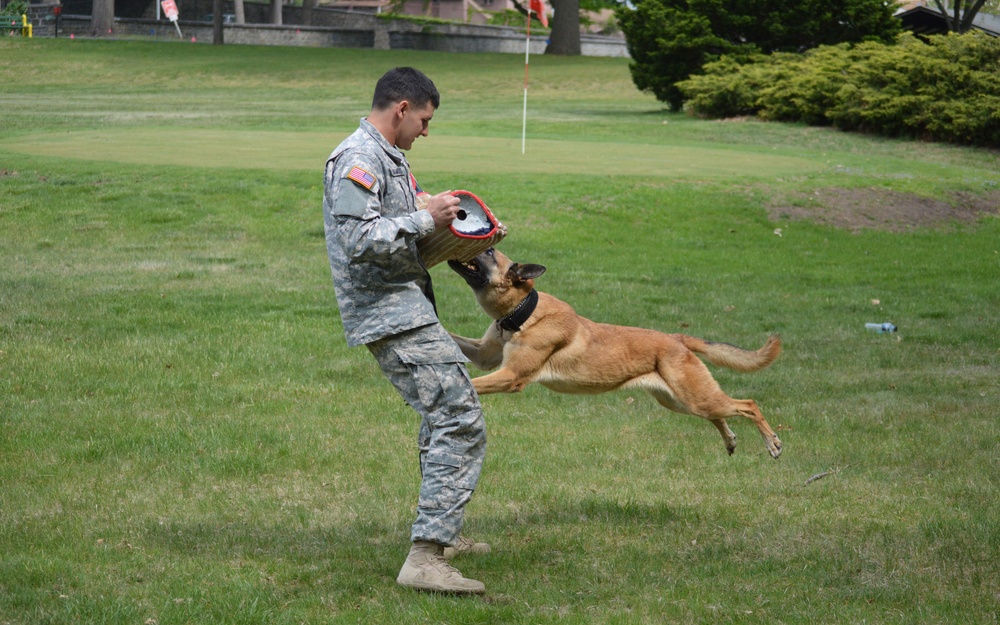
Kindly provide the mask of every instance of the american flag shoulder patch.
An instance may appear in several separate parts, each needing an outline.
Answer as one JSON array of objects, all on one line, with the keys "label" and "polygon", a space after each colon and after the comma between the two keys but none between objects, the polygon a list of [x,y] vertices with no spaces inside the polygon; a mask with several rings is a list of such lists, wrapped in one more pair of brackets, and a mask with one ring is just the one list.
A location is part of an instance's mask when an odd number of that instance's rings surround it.
[{"label": "american flag shoulder patch", "polygon": [[370,190],[377,180],[371,173],[359,167],[355,166],[354,165],[346,177],[353,181],[366,189]]}]

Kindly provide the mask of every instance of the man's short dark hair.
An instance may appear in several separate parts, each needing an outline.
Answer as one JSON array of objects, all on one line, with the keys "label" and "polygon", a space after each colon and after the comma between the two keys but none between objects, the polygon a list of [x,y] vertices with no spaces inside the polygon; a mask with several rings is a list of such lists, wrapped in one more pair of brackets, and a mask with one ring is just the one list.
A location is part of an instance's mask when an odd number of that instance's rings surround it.
[{"label": "man's short dark hair", "polygon": [[403,100],[409,101],[411,105],[417,108],[423,108],[427,103],[431,103],[436,110],[440,105],[440,95],[434,84],[425,74],[411,67],[397,67],[384,74],[378,81],[375,88],[372,106],[372,110],[384,110]]}]

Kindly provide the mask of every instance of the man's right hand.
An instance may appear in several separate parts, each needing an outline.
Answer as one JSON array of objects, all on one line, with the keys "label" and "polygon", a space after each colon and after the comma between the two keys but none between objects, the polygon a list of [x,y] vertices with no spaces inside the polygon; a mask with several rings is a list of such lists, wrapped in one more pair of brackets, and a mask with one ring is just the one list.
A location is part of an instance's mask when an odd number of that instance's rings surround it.
[{"label": "man's right hand", "polygon": [[458,216],[460,199],[453,196],[449,190],[430,197],[425,208],[432,216],[437,229],[443,228],[449,226]]}]

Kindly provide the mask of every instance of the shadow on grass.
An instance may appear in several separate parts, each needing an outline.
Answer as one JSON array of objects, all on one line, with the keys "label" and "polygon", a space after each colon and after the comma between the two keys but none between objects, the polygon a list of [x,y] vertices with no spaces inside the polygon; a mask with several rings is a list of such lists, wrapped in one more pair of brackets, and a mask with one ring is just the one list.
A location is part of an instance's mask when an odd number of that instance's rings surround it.
[{"label": "shadow on grass", "polygon": [[[315,563],[326,560],[338,560],[340,569],[348,562],[351,567],[368,568],[397,567],[408,546],[409,518],[366,518],[335,526],[291,518],[282,523],[272,517],[258,521],[208,518],[149,523],[145,532],[150,543],[194,557],[269,559]],[[498,552],[504,552],[503,542],[527,560],[557,546],[578,543],[584,548],[593,534],[595,548],[605,542],[607,533],[639,539],[651,531],[658,533],[687,532],[689,528],[702,525],[739,527],[738,520],[724,518],[717,510],[709,512],[689,506],[679,506],[662,503],[649,504],[618,500],[612,497],[590,497],[569,503],[566,507],[539,507],[532,512],[491,515],[469,514],[467,527],[476,537],[498,543]]]}]

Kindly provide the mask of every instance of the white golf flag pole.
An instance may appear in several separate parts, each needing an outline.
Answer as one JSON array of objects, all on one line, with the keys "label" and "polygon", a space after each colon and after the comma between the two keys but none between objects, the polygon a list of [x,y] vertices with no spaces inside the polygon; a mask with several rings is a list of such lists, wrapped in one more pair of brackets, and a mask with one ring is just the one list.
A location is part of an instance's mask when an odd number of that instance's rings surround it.
[{"label": "white golf flag pole", "polygon": [[527,19],[526,37],[525,58],[525,69],[523,91],[523,107],[522,130],[522,155],[525,154],[526,134],[527,97],[528,93],[528,73],[530,46],[530,37],[531,11],[529,8]]},{"label": "white golf flag pole", "polygon": [[529,0],[528,5],[526,35],[525,63],[524,86],[524,97],[522,127],[522,154],[525,154],[526,130],[527,104],[528,82],[528,73],[530,49],[530,31],[532,14],[537,15],[539,20],[543,26],[548,27],[548,19],[546,14],[544,0]]}]

